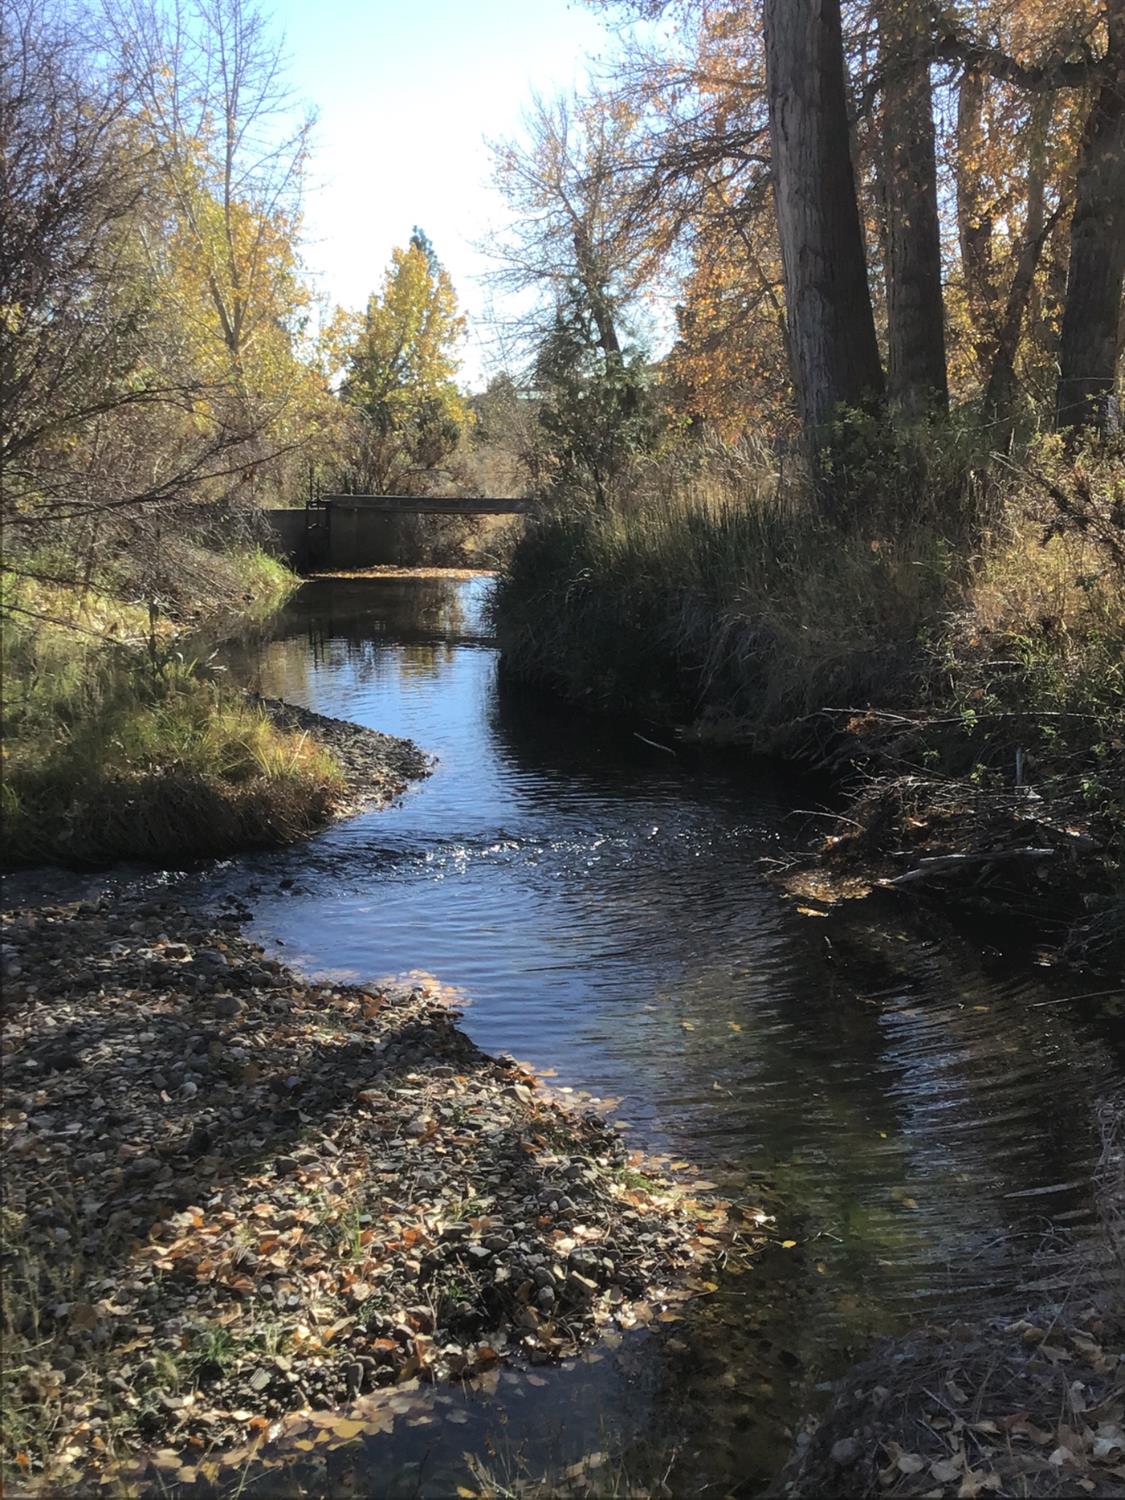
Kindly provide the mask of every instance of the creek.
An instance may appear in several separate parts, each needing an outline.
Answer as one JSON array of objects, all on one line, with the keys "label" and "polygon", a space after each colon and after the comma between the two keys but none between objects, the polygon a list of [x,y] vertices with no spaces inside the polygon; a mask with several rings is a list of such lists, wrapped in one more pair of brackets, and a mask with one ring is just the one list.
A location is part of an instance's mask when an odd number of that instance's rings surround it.
[{"label": "creek", "polygon": [[[1097,1107],[1123,1073],[1113,1016],[1077,1013],[1057,984],[966,940],[930,941],[902,922],[857,923],[842,954],[769,883],[772,864],[808,836],[810,791],[772,769],[669,751],[503,682],[485,611],[487,578],[308,582],[264,633],[229,654],[231,670],[265,693],[414,740],[439,758],[434,774],[392,807],[338,825],[303,847],[226,864],[207,877],[208,895],[246,897],[263,940],[311,972],[364,979],[421,968],[466,993],[465,1029],[483,1046],[555,1071],[554,1085],[620,1099],[613,1112],[637,1146],[686,1160],[730,1194],[753,1198],[763,1185],[775,1193],[779,1246],[700,1303],[673,1340],[639,1354],[634,1340],[503,1401],[506,1458],[549,1472],[593,1447],[665,1451],[680,1485],[759,1488],[784,1457],[798,1413],[879,1334],[936,1319],[1021,1311],[1058,1293],[1097,1218],[1090,1177],[1099,1151]],[[471,1424],[488,1454],[489,1417]]]},{"label": "creek", "polygon": [[347,1459],[361,1492],[446,1494],[477,1465],[505,1485],[516,1475],[558,1477],[596,1448],[640,1483],[665,1475],[674,1493],[760,1493],[788,1453],[797,1420],[876,1336],[922,1323],[1022,1312],[1059,1294],[1097,1233],[1092,1174],[1099,1153],[1098,1107],[1125,1074],[1122,1018],[1070,997],[1083,988],[950,932],[936,937],[900,913],[856,917],[833,942],[769,881],[772,868],[809,838],[819,812],[809,786],[747,759],[685,752],[658,731],[598,721],[504,683],[486,618],[487,579],[312,580],[266,625],[223,651],[233,677],[269,695],[413,740],[438,757],[435,772],[388,809],[360,815],[297,847],[218,863],[179,879],[209,903],[243,901],[255,912],[251,936],[310,973],[366,981],[420,969],[465,993],[464,1027],[481,1046],[553,1071],[552,1085],[618,1100],[611,1113],[637,1147],[686,1161],[729,1196],[763,1203],[776,1217],[776,1243],[744,1275],[724,1277],[669,1330],[628,1334],[559,1369],[502,1373],[491,1393],[432,1392],[428,1420]]}]

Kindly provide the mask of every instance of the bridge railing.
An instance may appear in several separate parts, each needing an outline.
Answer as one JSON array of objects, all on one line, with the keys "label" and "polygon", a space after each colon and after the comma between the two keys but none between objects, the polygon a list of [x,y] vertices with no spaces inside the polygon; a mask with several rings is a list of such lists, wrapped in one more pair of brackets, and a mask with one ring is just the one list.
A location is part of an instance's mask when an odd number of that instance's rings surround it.
[{"label": "bridge railing", "polygon": [[506,499],[479,497],[423,497],[340,494],[325,493],[317,497],[320,505],[395,513],[466,515],[488,514],[499,515],[528,513],[533,502],[525,499]]}]

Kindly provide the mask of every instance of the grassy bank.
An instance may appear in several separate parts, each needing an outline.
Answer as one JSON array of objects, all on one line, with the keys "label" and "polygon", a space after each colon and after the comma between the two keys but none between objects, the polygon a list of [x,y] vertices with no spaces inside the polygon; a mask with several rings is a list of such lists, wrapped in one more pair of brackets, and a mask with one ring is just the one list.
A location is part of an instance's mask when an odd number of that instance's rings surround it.
[{"label": "grassy bank", "polygon": [[[495,605],[497,628],[509,670],[599,709],[640,714],[691,732],[847,772],[857,793],[850,839],[832,841],[833,859],[862,859],[888,881],[956,852],[974,857],[973,875],[990,874],[987,855],[999,851],[1014,901],[1039,912],[1045,884],[1060,904],[1059,921],[1120,899],[1125,805],[1125,458],[1119,446],[1068,457],[1059,445],[1042,444],[1024,466],[976,460],[957,446],[914,442],[885,464],[845,476],[853,501],[848,518],[830,521],[800,486],[764,469],[653,473],[610,507],[547,515],[529,528],[500,580]],[[1067,880],[1043,882],[1047,858],[1012,851],[1049,849],[1065,858]],[[964,881],[964,867],[926,865],[917,885]]]},{"label": "grassy bank", "polygon": [[262,552],[249,551],[210,558],[206,607],[175,600],[164,610],[124,600],[103,585],[81,590],[45,581],[41,567],[6,577],[3,600],[4,660],[3,818],[6,860],[13,865],[57,860],[84,864],[122,858],[187,858],[298,838],[325,821],[342,789],[339,768],[307,735],[278,727],[262,709],[249,705],[203,661],[185,659],[180,647],[183,632],[221,614],[266,613],[284,599],[296,580]]}]

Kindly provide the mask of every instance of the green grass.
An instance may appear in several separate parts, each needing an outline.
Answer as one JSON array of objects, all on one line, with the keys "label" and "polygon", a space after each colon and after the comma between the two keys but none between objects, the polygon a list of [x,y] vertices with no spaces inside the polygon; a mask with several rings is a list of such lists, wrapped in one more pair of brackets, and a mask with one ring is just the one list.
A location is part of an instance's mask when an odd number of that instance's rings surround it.
[{"label": "green grass", "polygon": [[[4,720],[2,810],[5,860],[14,865],[51,861],[91,865],[125,857],[175,861],[290,841],[312,831],[327,819],[343,787],[339,768],[308,736],[279,728],[199,662],[185,662],[178,653],[176,627],[145,609],[92,590],[83,593],[7,577],[3,599]],[[241,553],[225,563],[237,572],[245,608],[272,608],[293,584],[286,570],[262,553]]]},{"label": "green grass", "polygon": [[239,601],[239,613],[257,615],[274,611],[299,585],[300,579],[280,561],[260,548],[249,548],[226,554],[225,563],[233,569],[242,597]]}]

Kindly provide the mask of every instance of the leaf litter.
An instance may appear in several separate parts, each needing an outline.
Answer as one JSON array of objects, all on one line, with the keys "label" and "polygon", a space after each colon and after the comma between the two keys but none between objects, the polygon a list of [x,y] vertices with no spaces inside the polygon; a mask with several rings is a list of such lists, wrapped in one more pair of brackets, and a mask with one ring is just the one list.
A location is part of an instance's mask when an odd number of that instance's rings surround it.
[{"label": "leaf litter", "polygon": [[267,1454],[315,1454],[390,1431],[396,1420],[429,1421],[417,1393],[448,1380],[493,1385],[502,1365],[528,1371],[570,1358],[605,1331],[663,1324],[687,1298],[713,1290],[705,1268],[765,1243],[767,1216],[713,1198],[714,1186],[631,1152],[604,1114],[619,1103],[552,1088],[526,1065],[482,1053],[456,1026],[458,995],[425,974],[371,986],[306,982],[239,935],[244,908],[213,918],[166,898],[118,894],[92,902],[18,910],[5,916],[3,1269],[9,1290],[7,1357],[15,1410],[40,1412],[46,1439],[12,1456],[24,1487],[54,1494],[109,1480],[214,1485]]},{"label": "leaf litter", "polygon": [[992,1321],[980,1327],[933,1327],[885,1344],[839,1381],[826,1413],[801,1433],[795,1454],[771,1490],[773,1496],[924,1496],[936,1500],[971,1500],[992,1495],[1030,1497],[1125,1496],[1125,1325],[1089,1304],[1068,1316],[1062,1308],[1046,1308],[1041,1320]]}]

